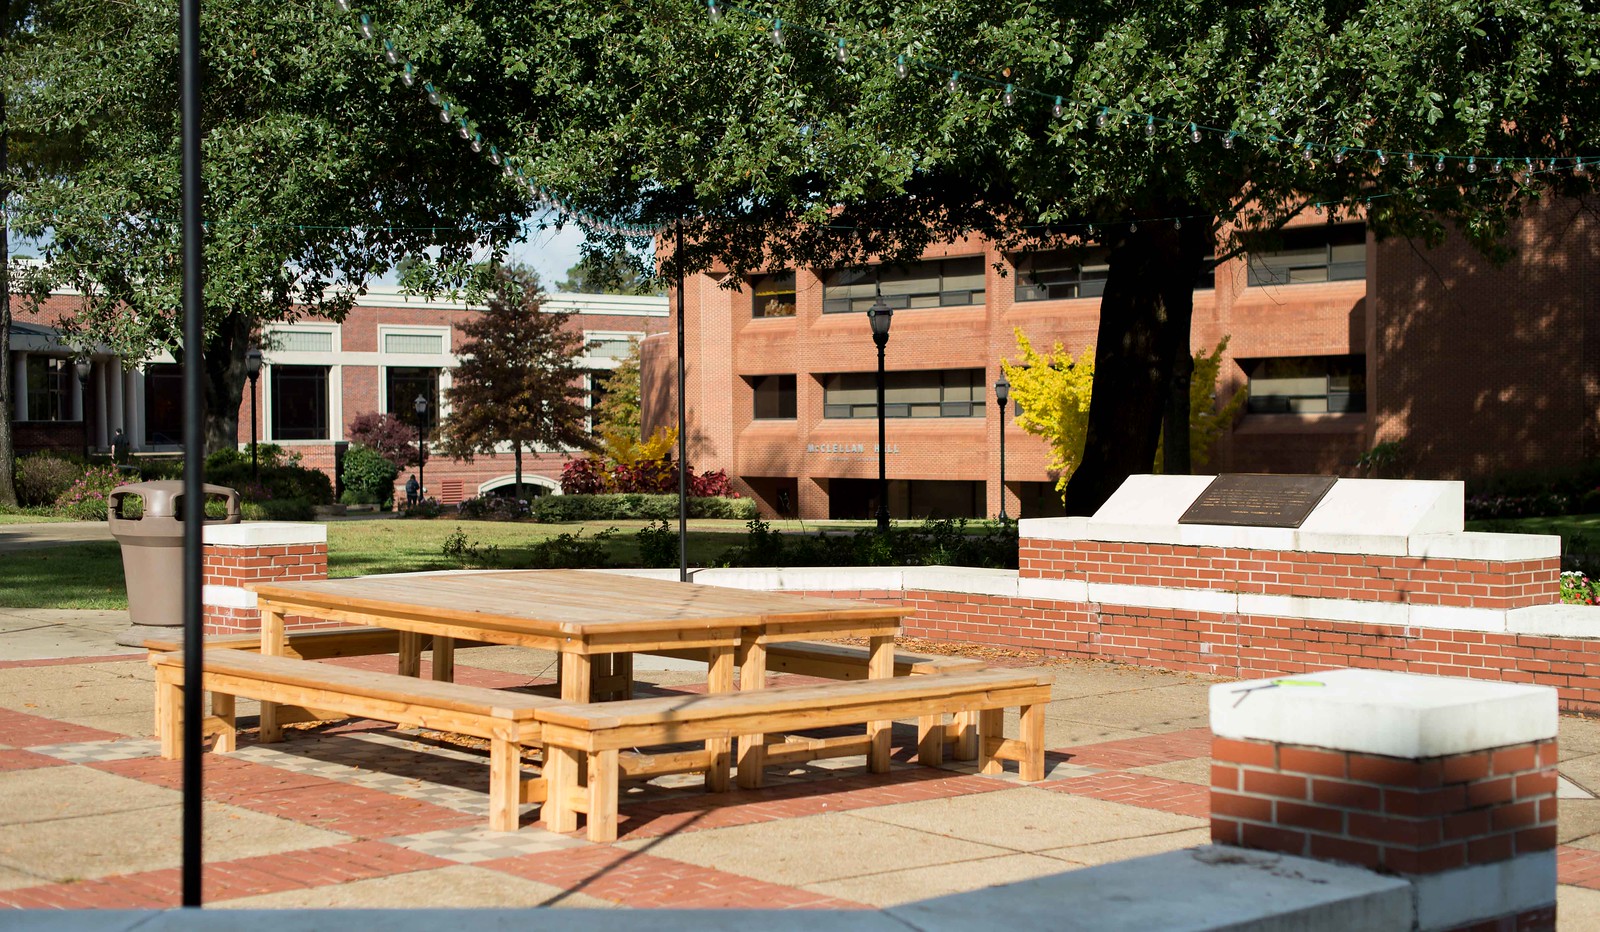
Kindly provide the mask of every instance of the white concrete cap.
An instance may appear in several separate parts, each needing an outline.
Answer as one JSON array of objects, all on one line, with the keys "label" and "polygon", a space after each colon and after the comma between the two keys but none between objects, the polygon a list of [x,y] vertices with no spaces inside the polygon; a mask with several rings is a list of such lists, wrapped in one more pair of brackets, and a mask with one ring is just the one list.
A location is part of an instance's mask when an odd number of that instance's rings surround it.
[{"label": "white concrete cap", "polygon": [[1462,532],[1458,533],[1420,534],[1409,538],[1409,552],[1412,556],[1491,561],[1522,561],[1552,559],[1560,557],[1560,536],[1550,535]]},{"label": "white concrete cap", "polygon": [[1164,526],[1176,525],[1179,518],[1216,477],[1207,475],[1134,475],[1128,477],[1089,520],[1091,531],[1103,525]]},{"label": "white concrete cap", "polygon": [[1069,517],[1021,519],[1018,523],[1019,539],[1034,538],[1052,540],[1085,540],[1090,539],[1088,532],[1088,518],[1080,516]]},{"label": "white concrete cap", "polygon": [[1511,610],[1506,613],[1506,630],[1512,633],[1556,637],[1600,638],[1600,607],[1580,604],[1551,604]]},{"label": "white concrete cap", "polygon": [[904,589],[1014,597],[1018,594],[1018,571],[1012,570],[946,566],[920,566],[916,567],[906,567],[901,571]]},{"label": "white concrete cap", "polygon": [[234,525],[207,525],[203,527],[203,540],[205,544],[228,546],[276,546],[327,543],[327,528],[325,524],[312,523],[264,522],[248,522]]},{"label": "white concrete cap", "polygon": [[1412,759],[1423,759],[1554,738],[1557,732],[1557,693],[1553,688],[1371,670],[1343,669],[1288,675],[1277,681],[1314,682],[1321,686],[1273,685],[1272,678],[1211,686],[1209,700],[1211,729],[1218,737],[1264,741]]},{"label": "white concrete cap", "polygon": [[1207,846],[1117,862],[981,890],[892,907],[883,912],[922,932],[967,932],[980,929],[1039,930],[1082,930],[1086,932],[1201,932],[1205,930],[1255,930],[1259,932],[1411,932],[1413,925],[1411,886],[1405,880],[1354,867],[1292,856],[1223,846]]},{"label": "white concrete cap", "polygon": [[1407,876],[1414,886],[1417,918],[1417,932],[1437,932],[1465,927],[1488,918],[1517,914],[1555,903],[1558,879],[1556,850],[1547,850],[1525,854],[1508,860],[1431,874]]},{"label": "white concrete cap", "polygon": [[1412,535],[1459,532],[1463,530],[1464,484],[1458,481],[1339,479],[1298,529],[1304,534],[1408,536]]}]

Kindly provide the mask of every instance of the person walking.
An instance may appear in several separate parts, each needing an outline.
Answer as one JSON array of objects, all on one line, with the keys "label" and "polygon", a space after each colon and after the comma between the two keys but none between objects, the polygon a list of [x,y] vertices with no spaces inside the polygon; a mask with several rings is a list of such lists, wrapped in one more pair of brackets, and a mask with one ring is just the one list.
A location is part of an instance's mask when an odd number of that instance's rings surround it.
[{"label": "person walking", "polygon": [[414,508],[420,503],[421,493],[421,488],[416,476],[413,473],[408,479],[405,486],[408,508]]}]

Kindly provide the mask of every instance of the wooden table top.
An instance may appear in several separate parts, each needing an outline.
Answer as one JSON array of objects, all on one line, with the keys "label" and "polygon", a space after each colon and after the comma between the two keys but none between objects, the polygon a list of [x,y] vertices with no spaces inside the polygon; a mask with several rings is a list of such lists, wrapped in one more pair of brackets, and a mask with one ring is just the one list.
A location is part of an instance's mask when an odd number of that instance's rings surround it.
[{"label": "wooden table top", "polygon": [[678,582],[580,570],[521,570],[434,576],[368,577],[248,585],[261,599],[293,609],[329,609],[378,615],[398,613],[545,635],[573,636],[759,627],[774,624],[899,620],[913,613],[912,608]]}]

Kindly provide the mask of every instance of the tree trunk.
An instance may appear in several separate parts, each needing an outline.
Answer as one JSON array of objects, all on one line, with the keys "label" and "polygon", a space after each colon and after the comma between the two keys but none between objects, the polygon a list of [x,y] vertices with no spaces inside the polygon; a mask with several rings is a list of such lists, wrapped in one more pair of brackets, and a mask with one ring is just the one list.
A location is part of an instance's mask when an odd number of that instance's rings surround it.
[{"label": "tree trunk", "polygon": [[[1179,230],[1167,222],[1149,222],[1112,243],[1109,274],[1101,306],[1096,344],[1096,362],[1083,459],[1066,488],[1066,510],[1069,515],[1092,515],[1130,475],[1151,471],[1165,415],[1177,398],[1178,357],[1187,358],[1194,285],[1203,259],[1212,247],[1212,224],[1198,217]],[[1188,443],[1187,378],[1185,374],[1183,417],[1174,417],[1167,455],[1176,447],[1186,472]],[[1195,209],[1172,205],[1167,215],[1193,216]]]},{"label": "tree trunk", "polygon": [[[17,505],[14,481],[14,468],[15,456],[12,425],[14,408],[13,389],[15,380],[10,353],[11,318],[8,240],[8,227],[5,214],[0,211],[0,505]],[[0,89],[0,205],[9,202],[8,132],[6,120],[6,94]]]},{"label": "tree trunk", "polygon": [[522,447],[520,440],[513,441],[514,457],[515,483],[515,496],[518,501],[523,500],[523,489]]},{"label": "tree trunk", "polygon": [[205,343],[204,374],[204,449],[208,455],[219,450],[237,448],[239,441],[239,412],[247,381],[245,359],[251,334],[251,321],[235,310],[219,321],[216,331]]}]

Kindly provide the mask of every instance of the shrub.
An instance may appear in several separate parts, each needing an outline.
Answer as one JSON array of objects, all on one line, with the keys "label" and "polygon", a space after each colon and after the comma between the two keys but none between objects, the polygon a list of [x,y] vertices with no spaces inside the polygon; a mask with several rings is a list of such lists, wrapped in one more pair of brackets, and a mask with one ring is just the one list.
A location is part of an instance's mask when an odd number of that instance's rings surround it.
[{"label": "shrub", "polygon": [[263,463],[259,470],[259,478],[253,478],[247,452],[242,462],[230,457],[217,459],[217,466],[209,465],[216,454],[208,458],[205,481],[240,491],[242,499],[253,501],[303,499],[313,505],[331,504],[333,500],[333,486],[326,473],[290,462]]},{"label": "shrub", "polygon": [[17,459],[14,476],[15,488],[20,506],[40,506],[53,505],[84,473],[84,463],[72,461],[50,453],[41,453]]},{"label": "shrub", "polygon": [[[241,511],[245,520],[256,521],[260,520],[297,521],[312,520],[315,516],[313,503],[304,499],[272,499],[261,501],[241,501]],[[211,516],[209,505],[207,516]]]},{"label": "shrub", "polygon": [[606,473],[603,465],[599,459],[591,457],[568,461],[563,468],[560,483],[563,493],[567,495],[589,495],[603,493],[606,489]]},{"label": "shrub", "polygon": [[882,535],[874,529],[862,529],[852,534],[825,534],[786,536],[770,530],[764,521],[750,520],[746,542],[722,554],[724,564],[743,566],[859,566],[953,565],[1015,569],[1017,560],[1017,523],[1004,521],[978,535],[968,534],[966,519],[928,519],[919,527],[896,527]]},{"label": "shrub", "polygon": [[458,562],[465,568],[487,568],[496,565],[500,558],[498,545],[483,545],[475,540],[469,542],[465,533],[459,526],[446,539],[442,545],[441,550],[443,555]]},{"label": "shrub", "polygon": [[394,482],[399,473],[399,468],[370,447],[354,443],[345,455],[343,478],[346,494],[355,498],[357,503],[387,504],[392,499]]},{"label": "shrub", "polygon": [[[418,435],[415,426],[392,414],[370,412],[356,416],[348,425],[348,435],[350,440],[374,450],[398,467],[407,468],[416,466],[418,461]],[[423,462],[428,461],[428,454],[423,451]]]},{"label": "shrub", "polygon": [[732,489],[730,479],[725,470],[721,469],[696,476],[691,466],[689,472],[689,494],[696,497],[718,497],[739,498],[740,494]]},{"label": "shrub", "polygon": [[443,509],[437,498],[429,497],[422,500],[415,505],[409,505],[402,510],[402,516],[412,518],[436,518],[442,515]]},{"label": "shrub", "polygon": [[534,545],[530,552],[529,565],[534,568],[596,568],[606,566],[609,561],[609,546],[618,529],[612,527],[585,540],[581,529],[576,533],[563,533]]},{"label": "shrub", "polygon": [[[246,445],[242,447],[228,447],[214,451],[205,457],[205,468],[208,475],[214,470],[231,469],[241,466],[248,470],[252,461],[250,446]],[[298,465],[302,458],[300,453],[296,451],[292,452],[277,444],[259,442],[256,446],[256,462],[263,469]],[[181,473],[181,459],[178,464]]]},{"label": "shrub", "polygon": [[103,521],[107,519],[110,492],[124,482],[124,476],[112,466],[91,466],[83,470],[78,479],[55,500],[57,513],[80,520],[94,520]]},{"label": "shrub", "polygon": [[[664,494],[652,495],[630,493],[594,495],[574,494],[539,497],[531,507],[535,522],[558,523],[591,520],[675,520],[678,514],[677,495]],[[688,499],[689,517],[748,520],[757,516],[754,500],[723,498],[692,498]]]},{"label": "shrub", "polygon": [[527,518],[531,512],[529,502],[512,497],[491,495],[466,499],[458,505],[458,513],[463,519],[509,521]]},{"label": "shrub", "polygon": [[677,490],[677,474],[672,463],[664,460],[643,460],[632,464],[619,464],[613,467],[609,475],[608,487],[611,492],[625,493],[659,494]]},{"label": "shrub", "polygon": [[677,531],[664,519],[656,519],[635,534],[642,566],[656,568],[676,566],[679,560],[679,545]]}]

